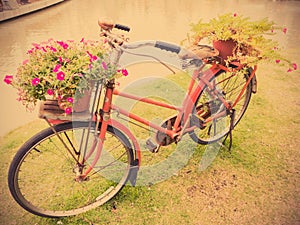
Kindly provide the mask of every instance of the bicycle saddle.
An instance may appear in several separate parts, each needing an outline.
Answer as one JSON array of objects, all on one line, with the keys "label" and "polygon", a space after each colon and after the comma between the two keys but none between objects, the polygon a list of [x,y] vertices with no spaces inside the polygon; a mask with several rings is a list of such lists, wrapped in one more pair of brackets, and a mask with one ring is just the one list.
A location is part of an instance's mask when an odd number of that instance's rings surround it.
[{"label": "bicycle saddle", "polygon": [[206,45],[191,45],[186,49],[192,52],[196,55],[201,59],[203,59],[217,56],[219,55],[219,51],[216,49],[210,46]]},{"label": "bicycle saddle", "polygon": [[111,22],[106,21],[102,20],[100,20],[99,19],[98,24],[103,30],[109,31],[113,29],[114,28],[114,24]]}]

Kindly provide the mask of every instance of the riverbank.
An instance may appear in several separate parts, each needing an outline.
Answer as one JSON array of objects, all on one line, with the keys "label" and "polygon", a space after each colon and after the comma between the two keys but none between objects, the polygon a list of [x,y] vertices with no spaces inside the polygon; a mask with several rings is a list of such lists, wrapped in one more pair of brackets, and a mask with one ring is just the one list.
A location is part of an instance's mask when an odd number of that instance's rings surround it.
[{"label": "riverbank", "polygon": [[36,1],[32,2],[29,4],[20,5],[15,1],[9,1],[5,4],[8,4],[3,6],[7,7],[11,7],[7,10],[3,10],[5,11],[0,12],[0,22],[3,21],[11,19],[37,11],[51,6],[62,2],[65,0],[39,0],[41,1]]}]

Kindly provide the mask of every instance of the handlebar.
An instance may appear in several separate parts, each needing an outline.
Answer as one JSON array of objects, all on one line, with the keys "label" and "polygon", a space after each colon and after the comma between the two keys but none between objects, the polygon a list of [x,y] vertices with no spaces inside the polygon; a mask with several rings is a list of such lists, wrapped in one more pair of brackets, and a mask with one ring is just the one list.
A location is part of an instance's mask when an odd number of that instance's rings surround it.
[{"label": "handlebar", "polygon": [[123,44],[129,40],[125,37],[126,36],[120,34],[116,34],[110,31],[114,28],[125,31],[129,32],[130,31],[130,27],[120,24],[115,24],[110,22],[104,21],[100,21],[99,19],[98,23],[101,29],[101,33],[100,35],[108,38],[109,42],[114,48],[123,46],[124,49],[131,49],[138,48],[144,46],[152,46],[156,48],[158,48],[162,50],[169,51],[176,54],[181,58],[183,59],[188,58],[197,58],[195,55],[188,52],[180,47],[180,46],[166,42],[160,41],[149,41],[145,43],[132,46],[132,45],[128,46],[124,45]]},{"label": "handlebar", "polygon": [[176,45],[165,42],[160,41],[156,41],[155,45],[154,46],[154,47],[159,48],[163,50],[169,51],[177,54],[181,51],[181,47]]},{"label": "handlebar", "polygon": [[123,25],[119,24],[115,24],[114,27],[114,28],[122,30],[128,32],[130,31],[130,27]]},{"label": "handlebar", "polygon": [[99,19],[98,24],[101,28],[102,30],[106,31],[110,31],[114,28],[125,31],[129,32],[130,30],[131,29],[127,26],[120,24],[116,24],[106,21],[100,21]]}]

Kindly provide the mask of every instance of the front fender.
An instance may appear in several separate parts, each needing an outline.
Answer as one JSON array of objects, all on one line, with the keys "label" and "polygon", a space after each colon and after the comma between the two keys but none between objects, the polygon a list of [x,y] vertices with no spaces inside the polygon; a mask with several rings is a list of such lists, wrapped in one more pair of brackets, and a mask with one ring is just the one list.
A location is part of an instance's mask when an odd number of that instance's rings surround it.
[{"label": "front fender", "polygon": [[133,145],[134,155],[135,156],[134,160],[138,160],[138,168],[140,167],[141,159],[141,154],[140,147],[136,138],[135,137],[127,127],[121,123],[113,119],[110,119],[109,124],[110,125],[113,127],[115,127],[125,134],[131,141]]}]

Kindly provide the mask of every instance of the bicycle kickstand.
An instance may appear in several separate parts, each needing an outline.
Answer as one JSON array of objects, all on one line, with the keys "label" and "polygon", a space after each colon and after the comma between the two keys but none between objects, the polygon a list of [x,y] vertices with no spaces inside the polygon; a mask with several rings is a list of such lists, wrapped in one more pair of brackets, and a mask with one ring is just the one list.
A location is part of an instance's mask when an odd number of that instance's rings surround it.
[{"label": "bicycle kickstand", "polygon": [[225,146],[225,142],[227,139],[229,135],[229,142],[228,151],[231,152],[231,150],[233,139],[233,137],[232,132],[234,128],[235,112],[236,114],[235,109],[232,109],[230,113],[230,122],[229,131],[226,136],[222,143],[223,146]]}]

